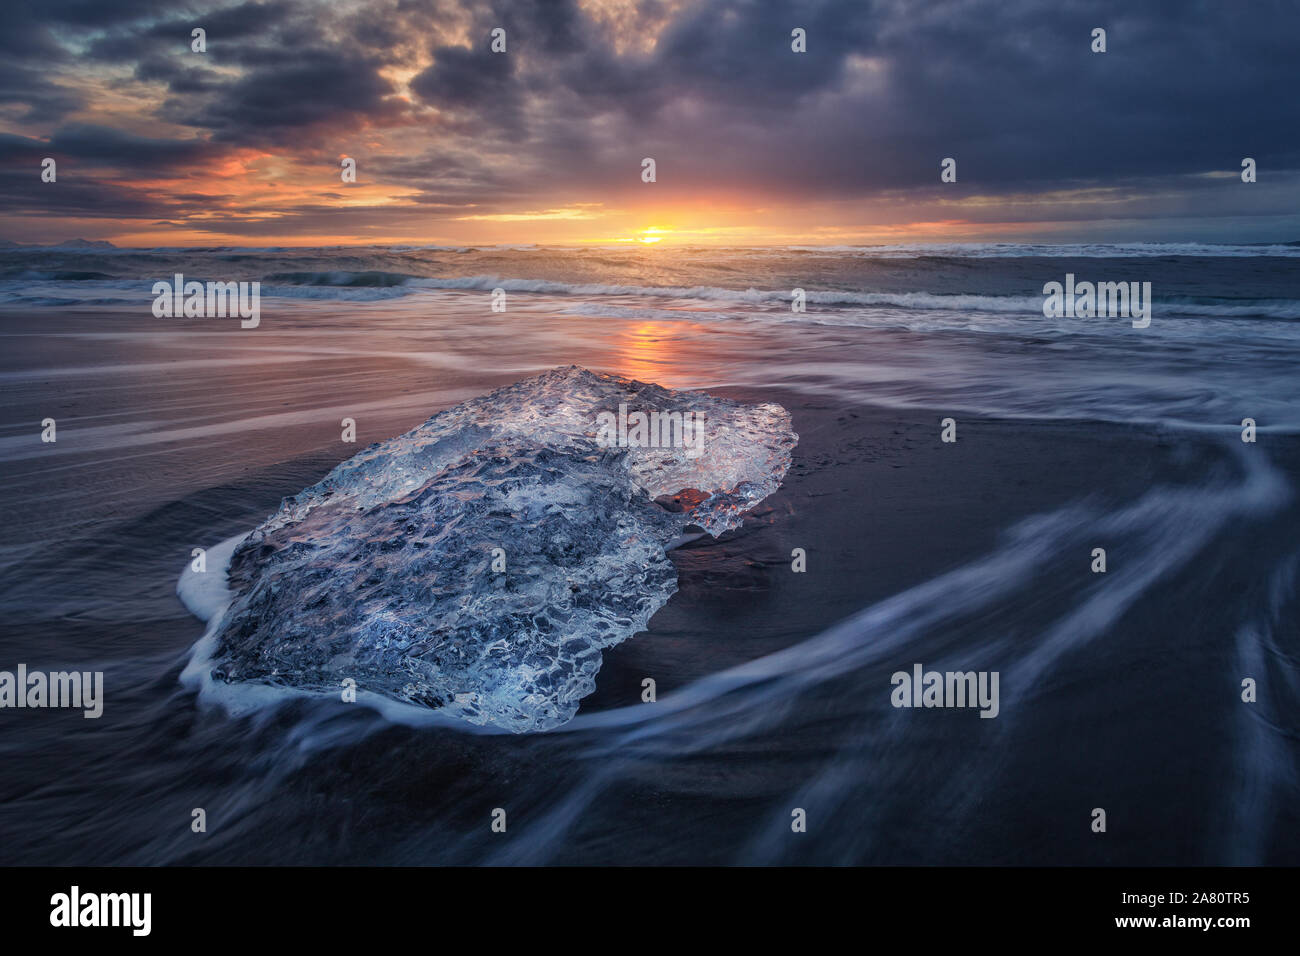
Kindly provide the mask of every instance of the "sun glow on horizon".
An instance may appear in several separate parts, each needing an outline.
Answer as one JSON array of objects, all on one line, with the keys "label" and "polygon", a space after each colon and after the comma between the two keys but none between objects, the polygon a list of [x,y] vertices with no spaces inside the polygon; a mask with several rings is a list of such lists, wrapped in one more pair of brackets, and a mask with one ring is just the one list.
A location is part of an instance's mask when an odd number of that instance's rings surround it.
[{"label": "sun glow on horizon", "polygon": [[658,227],[651,226],[643,229],[638,236],[620,238],[617,241],[621,243],[630,243],[653,244],[661,242],[665,237],[664,233],[670,232],[670,230]]}]

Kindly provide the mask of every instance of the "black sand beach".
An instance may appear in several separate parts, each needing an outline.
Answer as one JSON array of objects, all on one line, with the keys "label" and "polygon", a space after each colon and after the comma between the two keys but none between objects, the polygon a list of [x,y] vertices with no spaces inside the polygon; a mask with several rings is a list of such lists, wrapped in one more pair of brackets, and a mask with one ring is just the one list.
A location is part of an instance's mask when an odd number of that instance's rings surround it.
[{"label": "black sand beach", "polygon": [[[679,590],[641,635],[605,652],[601,674],[572,728],[524,738],[394,726],[361,707],[302,701],[240,719],[201,705],[177,681],[187,652],[204,630],[175,597],[176,578],[192,551],[249,529],[366,442],[400,434],[438,409],[531,373],[506,369],[515,356],[433,370],[416,355],[404,358],[401,330],[346,329],[361,347],[296,361],[344,329],[337,318],[252,340],[237,333],[150,335],[127,318],[61,316],[54,335],[46,315],[3,314],[6,563],[0,657],[50,669],[69,664],[105,670],[106,709],[89,731],[80,713],[15,712],[1,744],[0,863],[864,863],[1171,864],[1300,862],[1294,782],[1283,769],[1296,758],[1294,629],[1297,505],[1289,490],[1300,469],[1300,439],[1278,434],[1244,445],[1234,432],[956,416],[958,441],[940,442],[941,409],[886,409],[786,388],[718,385],[711,394],[784,404],[800,437],[786,482],[733,532],[675,550]],[[972,710],[893,709],[889,675],[915,665],[1001,672],[1001,714],[987,721]],[[638,377],[624,349],[570,347],[569,361]],[[787,657],[718,689],[716,676],[785,650]],[[354,408],[362,435],[356,448],[338,442],[338,419]],[[49,414],[61,421],[57,447],[40,446],[38,422]],[[495,806],[510,810],[505,839],[482,825]],[[691,351],[676,351],[668,379],[693,376]],[[670,704],[700,680],[712,689],[678,711]],[[203,806],[211,822],[205,835],[189,832],[190,810]],[[1241,703],[1241,677],[1259,681],[1260,703]],[[808,833],[789,832],[793,807],[808,810]],[[1091,811],[1107,809],[1109,833],[1090,832]],[[1091,572],[1092,548],[1107,548],[1107,572]],[[641,704],[643,678],[656,680],[659,702]],[[791,571],[792,549],[806,548],[807,571]]]}]

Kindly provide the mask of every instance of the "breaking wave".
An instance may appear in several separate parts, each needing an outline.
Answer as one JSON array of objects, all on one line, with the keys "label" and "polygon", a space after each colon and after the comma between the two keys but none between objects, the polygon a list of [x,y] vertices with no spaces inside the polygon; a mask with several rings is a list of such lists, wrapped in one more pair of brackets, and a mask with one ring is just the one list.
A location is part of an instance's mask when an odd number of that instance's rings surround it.
[{"label": "breaking wave", "polygon": [[[652,300],[682,300],[700,303],[725,303],[737,308],[790,315],[791,289],[702,285],[658,285],[626,282],[590,283],[486,274],[438,277],[378,269],[360,271],[335,269],[320,271],[280,272],[254,276],[263,298],[333,302],[375,302],[428,293],[501,291],[591,300],[579,306],[587,311],[601,309],[600,300],[610,297],[635,297]],[[813,281],[804,282],[807,305],[834,311],[873,310],[974,313],[1042,317],[1044,297],[1040,294],[987,294],[958,291],[869,291],[839,288],[817,288]],[[130,304],[143,306],[153,301],[152,288],[157,278],[121,278],[90,270],[40,272],[28,269],[0,276],[0,305],[81,306]],[[1161,293],[1158,285],[1151,305],[1158,314],[1190,317],[1300,320],[1300,299],[1288,297],[1239,297]],[[189,279],[202,282],[215,279],[212,275],[186,274]]]}]

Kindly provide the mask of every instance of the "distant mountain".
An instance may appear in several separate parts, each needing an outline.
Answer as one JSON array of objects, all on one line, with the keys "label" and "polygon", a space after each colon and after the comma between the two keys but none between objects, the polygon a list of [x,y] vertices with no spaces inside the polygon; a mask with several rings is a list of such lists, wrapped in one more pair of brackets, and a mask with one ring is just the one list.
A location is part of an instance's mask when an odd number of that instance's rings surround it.
[{"label": "distant mountain", "polygon": [[82,238],[76,238],[53,243],[27,243],[15,242],[10,240],[0,239],[0,248],[27,249],[41,248],[46,249],[118,249],[112,242],[105,240],[89,240]]}]

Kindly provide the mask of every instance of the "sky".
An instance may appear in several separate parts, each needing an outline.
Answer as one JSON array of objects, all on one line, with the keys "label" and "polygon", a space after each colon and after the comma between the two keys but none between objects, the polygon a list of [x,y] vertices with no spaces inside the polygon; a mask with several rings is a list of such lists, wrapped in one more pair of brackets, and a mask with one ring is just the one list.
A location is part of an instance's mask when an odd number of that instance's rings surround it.
[{"label": "sky", "polygon": [[[0,32],[0,239],[53,243],[75,237],[139,246],[542,243],[811,244],[978,241],[1104,242],[1169,241],[1278,242],[1300,240],[1300,3],[1023,0],[751,0],[551,0],[292,0],[168,3],[145,0],[6,0]],[[1241,182],[1245,157],[1257,161],[1257,182]],[[940,182],[945,158],[956,160],[956,182]],[[343,158],[356,161],[356,182],[341,181]],[[1106,53],[1092,52],[1094,28],[1106,30]],[[55,159],[56,181],[42,182],[43,159]],[[206,51],[192,50],[193,29],[206,31]],[[655,160],[655,182],[642,181],[643,159]],[[794,29],[805,31],[806,53],[792,50]],[[505,52],[491,50],[496,29],[504,30]]]}]

